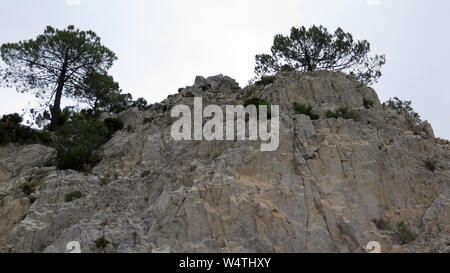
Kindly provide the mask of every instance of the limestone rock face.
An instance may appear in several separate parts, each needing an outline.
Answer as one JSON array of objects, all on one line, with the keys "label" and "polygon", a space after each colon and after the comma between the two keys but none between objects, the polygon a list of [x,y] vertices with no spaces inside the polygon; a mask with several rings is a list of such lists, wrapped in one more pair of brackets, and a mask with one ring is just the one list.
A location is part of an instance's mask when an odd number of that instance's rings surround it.
[{"label": "limestone rock face", "polygon": [[30,200],[33,200],[34,195],[27,197],[22,193],[21,186],[25,184],[31,184],[38,180],[43,178],[43,174],[46,174],[48,169],[40,167],[48,160],[53,159],[56,155],[56,150],[40,145],[31,145],[20,147],[12,145],[4,147],[0,147],[0,250],[7,244],[7,240],[11,231],[22,221],[29,210],[30,206]]},{"label": "limestone rock face", "polygon": [[216,75],[218,76],[213,76],[206,79],[204,77],[198,76],[195,81],[193,88],[199,88],[203,90],[204,91],[208,90],[208,89],[214,92],[219,92],[234,91],[238,89],[240,89],[238,83],[233,79],[229,77],[221,75]]},{"label": "limestone rock face", "polygon": [[[448,142],[436,140],[428,123],[417,127],[406,114],[391,110],[381,104],[375,91],[341,73],[321,72],[306,73],[280,72],[272,84],[265,86],[251,86],[241,89],[233,79],[221,75],[209,78],[197,77],[194,86],[183,88],[175,95],[143,112],[132,109],[118,115],[132,129],[119,131],[100,149],[104,159],[88,174],[40,167],[41,156],[51,154],[51,149],[26,146],[13,148],[22,150],[21,155],[11,150],[0,155],[0,249],[13,252],[67,252],[66,247],[70,241],[80,241],[82,252],[239,252],[365,252],[369,241],[379,241],[383,252],[450,252],[450,147]],[[280,106],[280,148],[274,152],[261,152],[259,141],[175,141],[170,137],[171,126],[175,120],[170,117],[170,109],[177,104],[193,105],[193,96],[203,97],[203,105],[240,105],[247,98],[258,97]],[[361,114],[359,120],[327,119],[323,113],[346,105]],[[294,102],[312,105],[321,118],[313,121],[307,116],[296,114],[291,107]],[[21,185],[31,180],[36,185],[33,203],[20,190]],[[401,221],[416,237],[405,243],[396,227]],[[83,192],[82,198],[69,202],[64,202],[64,195],[75,191]],[[97,248],[95,241],[104,236],[109,243],[105,249]],[[434,172],[427,169],[424,162],[433,159],[438,167]]]},{"label": "limestone rock face", "polygon": [[320,111],[319,109],[334,110],[340,106],[347,106],[353,108],[358,108],[364,106],[364,100],[372,102],[374,110],[380,110],[381,106],[378,96],[374,90],[350,78],[346,74],[322,71],[311,73],[303,73],[302,72],[279,72],[274,83],[261,88],[256,86],[249,88],[254,95],[267,100],[274,104],[291,106],[294,102],[312,105]]},{"label": "limestone rock face", "polygon": [[55,157],[57,152],[54,149],[40,145],[31,145],[20,147],[12,145],[4,147],[0,147],[0,185],[8,182],[10,178],[18,176],[20,173],[37,166],[41,166],[47,161]]}]

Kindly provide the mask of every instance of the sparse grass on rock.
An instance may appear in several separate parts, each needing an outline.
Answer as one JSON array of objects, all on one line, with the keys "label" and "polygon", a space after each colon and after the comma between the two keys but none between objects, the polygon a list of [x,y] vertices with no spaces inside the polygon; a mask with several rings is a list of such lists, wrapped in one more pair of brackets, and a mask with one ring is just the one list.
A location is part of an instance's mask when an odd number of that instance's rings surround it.
[{"label": "sparse grass on rock", "polygon": [[359,120],[360,116],[360,113],[348,107],[340,107],[336,112],[332,111],[331,110],[327,112],[327,118],[341,118],[349,120],[352,119],[356,121]]},{"label": "sparse grass on rock", "polygon": [[413,233],[403,221],[398,223],[394,232],[395,232],[396,237],[401,243],[402,244],[408,244],[416,240],[416,234]]},{"label": "sparse grass on rock", "polygon": [[426,168],[432,172],[436,171],[437,167],[437,162],[434,160],[429,159],[424,162]]},{"label": "sparse grass on rock", "polygon": [[321,117],[320,116],[312,112],[313,111],[313,107],[310,105],[301,104],[297,103],[294,103],[293,106],[294,112],[297,114],[301,114],[309,116],[311,119],[312,120],[317,120]]},{"label": "sparse grass on rock", "polygon": [[73,201],[77,199],[81,199],[83,196],[81,192],[79,191],[75,191],[71,193],[65,195],[65,202],[67,202],[68,203]]}]

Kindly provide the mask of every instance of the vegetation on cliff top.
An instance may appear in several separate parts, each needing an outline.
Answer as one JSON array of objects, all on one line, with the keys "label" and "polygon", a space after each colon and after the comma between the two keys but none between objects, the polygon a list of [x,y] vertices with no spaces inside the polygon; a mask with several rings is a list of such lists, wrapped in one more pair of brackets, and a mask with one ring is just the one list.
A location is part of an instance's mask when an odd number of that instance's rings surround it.
[{"label": "vegetation on cliff top", "polygon": [[[48,125],[47,129],[54,131],[64,123],[62,115],[61,100],[65,97],[89,105],[92,112],[105,111],[117,113],[122,111],[129,107],[139,106],[139,108],[146,107],[147,102],[143,98],[133,102],[131,94],[123,94],[117,82],[107,73],[117,58],[115,53],[101,43],[101,39],[92,31],[82,31],[71,26],[61,30],[48,26],[43,33],[34,39],[12,43],[6,43],[1,46],[1,56],[6,68],[0,70],[0,77],[2,85],[8,87],[16,87],[17,91],[24,93],[31,92],[38,98],[44,101],[42,110],[31,109],[31,113],[35,119],[41,121],[40,125]],[[47,124],[41,122],[47,120],[51,121]]]},{"label": "vegetation on cliff top", "polygon": [[256,56],[256,65],[255,69],[256,77],[250,82],[264,82],[264,79],[275,74],[279,71],[288,68],[300,71],[314,71],[318,70],[339,71],[347,72],[359,80],[367,84],[371,84],[375,82],[382,76],[381,67],[385,64],[386,60],[384,55],[369,56],[370,48],[370,44],[367,40],[359,41],[354,41],[353,37],[350,33],[346,33],[339,27],[333,34],[329,33],[327,29],[322,26],[313,26],[307,29],[303,26],[299,28],[292,27],[290,35],[286,36],[279,34],[275,36],[271,50],[271,54],[262,54]]},{"label": "vegetation on cliff top", "polygon": [[[99,122],[100,112],[119,113],[133,107],[137,107],[141,110],[149,109],[145,98],[134,100],[131,94],[122,92],[119,85],[108,72],[117,58],[114,52],[102,44],[100,38],[92,31],[82,31],[71,25],[62,30],[48,26],[43,33],[34,39],[12,43],[6,43],[1,46],[1,56],[7,68],[0,69],[1,85],[9,87],[15,86],[18,92],[33,92],[37,98],[47,102],[42,110],[30,109],[35,125],[45,130],[38,130],[22,125],[23,119],[19,114],[4,115],[0,122],[0,146],[10,143],[27,144],[37,143],[54,147],[58,153],[57,161],[47,163],[63,169],[71,169],[80,170],[96,164],[100,160],[95,151],[110,139],[115,132],[124,129],[123,121],[111,118]],[[265,86],[274,83],[276,79],[274,74],[279,71],[312,71],[319,70],[344,71],[369,84],[377,81],[381,74],[380,68],[385,62],[385,55],[369,56],[370,45],[366,40],[354,41],[352,35],[339,28],[331,35],[325,27],[312,26],[308,29],[292,27],[290,36],[276,35],[273,43],[271,55],[264,54],[256,56],[256,71],[255,85]],[[398,111],[405,111],[420,122],[420,116],[411,108],[411,102],[394,98],[387,102],[388,107]],[[359,119],[359,113],[346,107],[340,107],[336,112],[328,111],[327,118]],[[294,103],[293,108],[295,113],[310,116],[312,120],[321,118],[313,110],[312,106]],[[86,106],[86,109],[75,111],[75,107],[71,106],[61,109],[61,100],[64,96]],[[271,115],[269,102],[256,98],[245,100],[245,105],[268,105],[268,114]],[[375,105],[372,101],[364,100],[364,105],[368,110]],[[128,125],[128,131],[133,129]]]}]

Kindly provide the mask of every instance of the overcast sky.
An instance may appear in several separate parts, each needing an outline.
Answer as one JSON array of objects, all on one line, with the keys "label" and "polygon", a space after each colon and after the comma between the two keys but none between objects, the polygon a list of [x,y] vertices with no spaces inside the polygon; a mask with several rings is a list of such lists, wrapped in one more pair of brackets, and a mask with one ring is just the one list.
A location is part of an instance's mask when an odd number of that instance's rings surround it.
[{"label": "overcast sky", "polygon": [[[81,29],[95,31],[102,39],[103,43],[115,52],[119,58],[110,72],[126,92],[132,93],[135,98],[144,97],[151,102],[159,102],[182,87],[193,84],[196,75],[209,76],[221,73],[236,79],[244,87],[253,75],[254,55],[269,52],[275,33],[288,34],[292,26],[321,24],[333,31],[339,26],[353,34],[356,39],[366,39],[372,44],[372,53],[386,53],[388,63],[383,68],[384,77],[374,86],[382,101],[394,96],[413,101],[413,107],[422,115],[423,119],[431,122],[438,136],[450,139],[450,87],[448,66],[450,62],[449,44],[450,40],[450,0],[286,0],[159,0],[0,0],[0,43],[17,41],[36,37],[49,25],[60,28],[72,24]],[[29,95],[18,94],[14,89],[0,89],[0,114],[20,112],[33,97]]]}]

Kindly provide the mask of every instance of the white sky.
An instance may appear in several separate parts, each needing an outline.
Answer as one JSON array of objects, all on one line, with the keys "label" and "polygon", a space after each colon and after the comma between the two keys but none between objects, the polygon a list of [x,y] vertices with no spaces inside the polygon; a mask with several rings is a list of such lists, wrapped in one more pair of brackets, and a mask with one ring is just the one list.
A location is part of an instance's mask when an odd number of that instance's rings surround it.
[{"label": "white sky", "polygon": [[[135,98],[144,97],[150,102],[159,102],[182,87],[192,84],[196,75],[209,76],[221,73],[236,79],[244,87],[253,75],[254,55],[269,52],[275,33],[287,34],[292,26],[322,24],[331,31],[340,26],[346,31],[352,33],[356,39],[367,39],[372,45],[372,53],[386,53],[388,63],[383,68],[384,77],[374,87],[383,101],[394,96],[413,101],[413,107],[422,115],[423,119],[431,122],[438,136],[450,139],[450,85],[447,80],[450,60],[449,42],[450,12],[450,0],[417,0],[249,0],[89,0],[0,0],[0,43],[17,41],[37,37],[48,24],[62,29],[71,23],[81,29],[95,31],[102,39],[103,43],[114,51],[119,58],[110,72],[126,92],[132,93]],[[20,94],[10,89],[0,89],[0,115],[20,111],[33,96]]]}]

